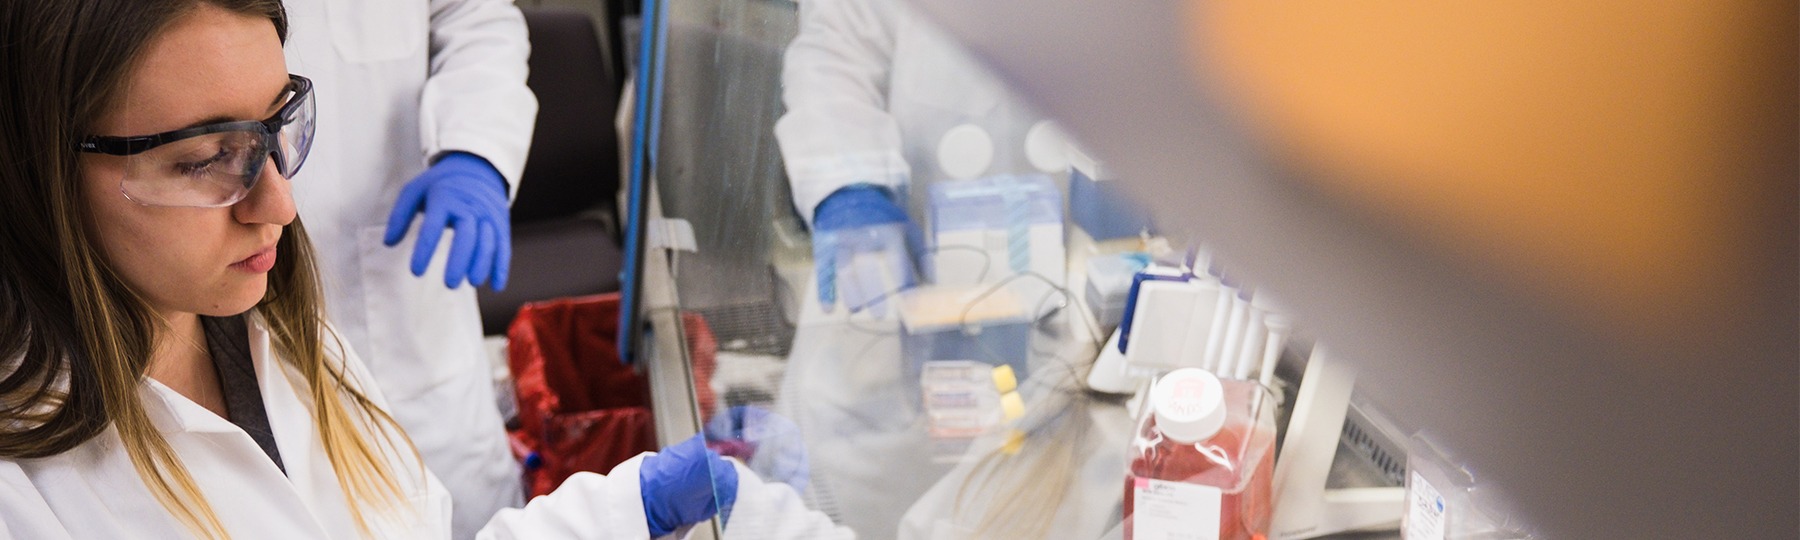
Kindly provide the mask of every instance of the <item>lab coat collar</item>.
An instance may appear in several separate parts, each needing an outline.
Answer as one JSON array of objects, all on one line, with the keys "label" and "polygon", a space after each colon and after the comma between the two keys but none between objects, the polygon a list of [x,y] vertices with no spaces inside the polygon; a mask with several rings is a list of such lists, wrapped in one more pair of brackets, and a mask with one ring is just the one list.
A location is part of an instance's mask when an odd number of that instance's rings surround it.
[{"label": "lab coat collar", "polygon": [[[243,431],[238,426],[155,380],[146,376],[138,390],[140,400],[153,426],[162,434],[183,433],[230,433]],[[267,368],[266,363],[269,350],[269,336],[264,325],[264,321],[256,311],[245,314],[249,335],[249,341],[253,362],[260,381]]]},{"label": "lab coat collar", "polygon": [[138,391],[146,413],[154,427],[165,435],[177,433],[228,433],[241,430],[235,425],[159,382],[146,376]]}]

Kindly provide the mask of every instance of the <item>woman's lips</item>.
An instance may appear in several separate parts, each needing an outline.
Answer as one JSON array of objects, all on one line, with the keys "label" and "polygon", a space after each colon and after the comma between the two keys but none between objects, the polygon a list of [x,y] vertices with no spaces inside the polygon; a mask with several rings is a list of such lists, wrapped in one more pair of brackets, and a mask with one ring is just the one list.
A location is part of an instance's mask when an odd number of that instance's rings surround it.
[{"label": "woman's lips", "polygon": [[273,246],[251,256],[230,265],[231,268],[242,271],[252,273],[265,273],[272,269],[276,260],[276,250]]}]

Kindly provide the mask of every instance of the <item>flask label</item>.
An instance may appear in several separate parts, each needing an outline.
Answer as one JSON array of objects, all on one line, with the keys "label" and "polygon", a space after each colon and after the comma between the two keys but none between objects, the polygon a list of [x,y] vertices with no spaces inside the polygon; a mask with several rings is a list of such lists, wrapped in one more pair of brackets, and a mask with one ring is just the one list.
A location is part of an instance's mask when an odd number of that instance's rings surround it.
[{"label": "flask label", "polygon": [[1447,540],[1447,531],[1445,525],[1446,504],[1442,495],[1418,473],[1413,471],[1410,478],[1403,539],[1412,540]]},{"label": "flask label", "polygon": [[1133,540],[1218,540],[1220,535],[1220,519],[1222,504],[1222,491],[1216,487],[1136,477],[1134,484],[1132,516]]}]

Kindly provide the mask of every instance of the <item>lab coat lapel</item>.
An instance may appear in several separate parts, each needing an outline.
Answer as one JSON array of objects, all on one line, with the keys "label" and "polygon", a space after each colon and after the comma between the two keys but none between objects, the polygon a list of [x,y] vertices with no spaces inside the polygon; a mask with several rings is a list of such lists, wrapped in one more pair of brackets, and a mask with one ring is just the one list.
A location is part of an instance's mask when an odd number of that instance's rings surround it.
[{"label": "lab coat lapel", "polygon": [[[140,396],[153,425],[163,433],[170,446],[208,497],[207,501],[223,524],[231,531],[272,531],[266,538],[280,538],[290,534],[295,538],[324,538],[326,530],[309,514],[307,502],[256,443],[238,427],[154,380],[147,379],[140,389]],[[253,492],[257,496],[230,496]]]},{"label": "lab coat lapel", "polygon": [[[292,363],[280,361],[272,347],[272,341],[261,316],[253,314],[249,326],[252,357],[272,431],[287,470],[287,481],[297,496],[304,499],[319,526],[332,534],[317,537],[340,538],[358,534],[359,529],[350,512],[333,468],[318,436],[313,418],[313,401],[304,377]],[[431,479],[411,477],[404,473],[422,466],[415,461],[399,459],[388,464],[398,476],[412,513],[404,513],[395,520],[368,513],[372,535],[381,538],[440,538],[448,536],[449,495]],[[367,381],[367,374],[356,370],[355,363],[346,361],[346,376]],[[381,401],[375,394],[370,398]]]},{"label": "lab coat lapel", "polygon": [[304,377],[291,364],[279,361],[273,350],[270,336],[260,315],[252,315],[249,327],[253,364],[263,396],[267,416],[287,472],[286,479],[326,531],[355,531],[355,524],[348,511],[333,469],[318,438],[312,415],[311,401]]}]

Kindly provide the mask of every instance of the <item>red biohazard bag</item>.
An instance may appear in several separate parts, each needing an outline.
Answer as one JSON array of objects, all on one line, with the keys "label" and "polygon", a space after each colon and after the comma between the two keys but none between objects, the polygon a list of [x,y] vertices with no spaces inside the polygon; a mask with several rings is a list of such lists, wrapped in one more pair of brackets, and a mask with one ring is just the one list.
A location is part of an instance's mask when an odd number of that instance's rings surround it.
[{"label": "red biohazard bag", "polygon": [[[529,497],[549,493],[570,475],[582,471],[604,472],[639,453],[656,450],[647,380],[637,369],[620,361],[616,345],[620,304],[617,292],[602,295],[537,302],[524,305],[508,329],[508,358],[518,401],[518,420],[509,432],[515,455],[523,464]],[[703,411],[713,411],[717,402],[710,389],[710,376],[716,363],[716,342],[702,317],[685,313],[683,319]]]}]

